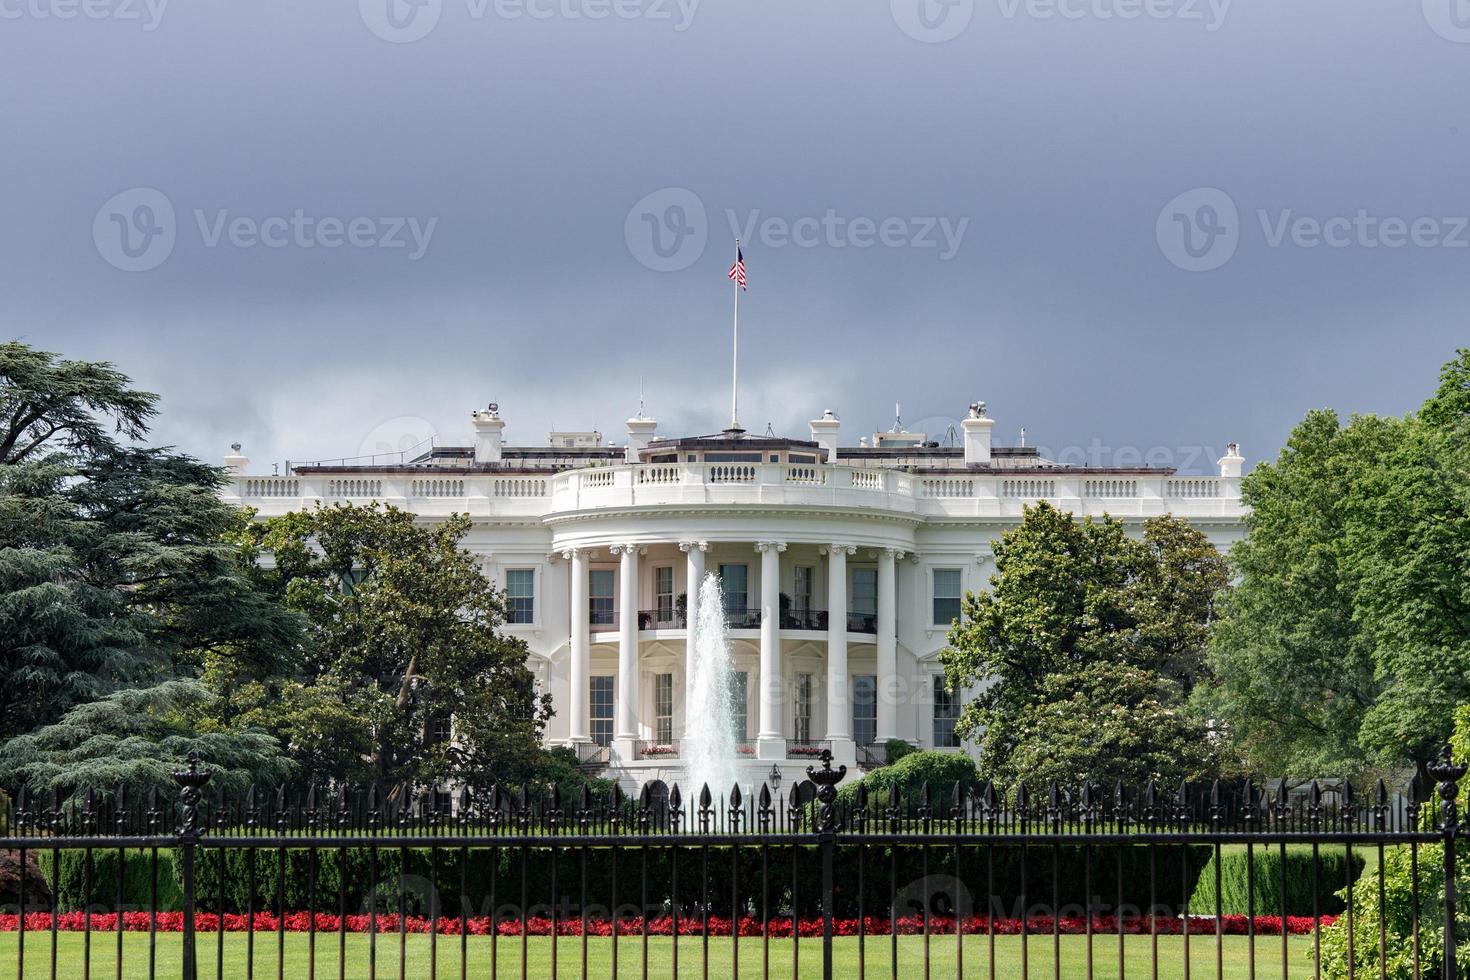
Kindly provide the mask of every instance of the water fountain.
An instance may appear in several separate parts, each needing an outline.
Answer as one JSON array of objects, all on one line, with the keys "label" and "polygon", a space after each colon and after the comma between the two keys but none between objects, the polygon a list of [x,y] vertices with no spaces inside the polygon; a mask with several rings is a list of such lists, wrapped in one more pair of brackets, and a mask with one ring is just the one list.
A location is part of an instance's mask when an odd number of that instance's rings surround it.
[{"label": "water fountain", "polygon": [[707,784],[716,800],[730,792],[740,775],[738,747],[735,737],[734,711],[744,709],[731,703],[733,695],[731,657],[722,591],[717,576],[711,572],[699,587],[694,646],[689,656],[684,735],[679,748],[685,776],[681,781],[685,800],[696,802],[701,788]]}]

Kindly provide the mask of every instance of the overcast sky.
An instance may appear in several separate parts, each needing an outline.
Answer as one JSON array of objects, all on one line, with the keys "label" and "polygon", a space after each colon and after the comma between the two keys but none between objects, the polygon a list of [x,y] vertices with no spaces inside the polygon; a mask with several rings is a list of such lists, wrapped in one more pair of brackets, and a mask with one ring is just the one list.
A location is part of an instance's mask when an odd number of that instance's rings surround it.
[{"label": "overcast sky", "polygon": [[463,445],[471,408],[498,399],[513,443],[541,444],[548,428],[598,429],[620,441],[640,388],[663,433],[713,432],[728,423],[733,237],[743,236],[750,290],[741,298],[741,419],[750,430],[806,435],[806,421],[830,406],[844,419],[844,443],[893,423],[893,403],[937,439],[972,399],[987,400],[998,438],[1109,463],[1140,456],[1198,471],[1237,439],[1251,463],[1275,452],[1308,408],[1401,413],[1419,404],[1466,331],[1469,294],[1470,6],[1464,1],[1235,0],[310,0],[188,4],[161,0],[0,0],[0,332],[75,357],[111,359],[164,399],[157,437],[215,461],[238,439],[258,466],[393,448],[429,435]]}]

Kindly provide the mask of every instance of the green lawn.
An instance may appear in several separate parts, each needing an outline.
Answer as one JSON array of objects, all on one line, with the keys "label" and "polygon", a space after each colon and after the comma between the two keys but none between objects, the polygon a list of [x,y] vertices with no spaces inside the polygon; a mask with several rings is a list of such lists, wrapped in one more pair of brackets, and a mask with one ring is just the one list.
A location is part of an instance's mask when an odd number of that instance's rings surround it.
[{"label": "green lawn", "polygon": [[[58,977],[83,978],[83,935],[63,932],[58,940]],[[899,940],[899,976],[916,980],[924,975],[924,939],[906,935]],[[115,935],[98,933],[92,936],[91,976],[101,978],[115,977]],[[996,937],[996,977],[1022,978],[1020,937]],[[124,934],[124,977],[147,977],[148,949],[147,934]],[[1126,977],[1151,978],[1150,936],[1129,936],[1126,941]],[[1256,944],[1257,978],[1281,978],[1281,937],[1259,937]],[[49,933],[30,933],[26,945],[26,977],[49,977]],[[1087,977],[1085,937],[1061,937],[1061,976]],[[289,933],[285,946],[285,976],[293,978],[309,976],[308,936]],[[1159,937],[1159,978],[1183,978],[1183,940],[1179,937]],[[930,937],[930,967],[935,979],[955,976],[955,938]],[[430,978],[430,944],[428,936],[407,937],[405,977]],[[966,977],[988,977],[989,942],[985,936],[966,937],[963,971]],[[1215,976],[1214,937],[1196,936],[1191,938],[1192,977],[1206,980]],[[587,973],[590,978],[612,978],[610,938],[588,937]],[[1224,938],[1224,976],[1248,977],[1248,943],[1245,937]],[[160,935],[156,951],[160,978],[180,977],[180,936]],[[1099,937],[1094,944],[1094,977],[1118,978],[1116,937]],[[581,976],[581,938],[565,937],[557,943],[557,970],[560,977]],[[325,979],[338,976],[338,936],[326,933],[317,938],[316,974]],[[227,933],[223,977],[246,977],[246,935]],[[724,938],[709,939],[709,978],[733,978],[731,940]],[[1051,937],[1030,938],[1029,974],[1037,979],[1053,977]],[[835,941],[835,977],[859,977],[859,945],[854,937]],[[679,977],[701,978],[702,939],[690,937],[679,940]],[[348,935],[346,977],[369,978],[367,936]],[[649,940],[649,976],[673,978],[671,939],[655,938]],[[255,936],[255,976],[275,977],[277,947],[274,933]],[[889,938],[867,939],[865,976],[889,977]],[[543,936],[528,939],[530,978],[552,975],[551,941]],[[501,938],[498,943],[499,976],[512,980],[520,976],[520,938]],[[641,976],[641,941],[634,936],[620,939],[618,977]],[[398,936],[378,936],[377,977],[398,977]],[[739,977],[762,976],[762,947],[758,938],[739,941]],[[1290,937],[1290,977],[1311,976],[1311,937]],[[468,975],[490,978],[490,939],[470,937]],[[459,937],[439,937],[438,976],[459,977]],[[792,942],[787,940],[770,943],[770,975],[780,978],[792,977]],[[808,938],[799,945],[799,977],[820,977],[821,942]],[[200,934],[200,978],[216,978],[216,934]],[[12,932],[0,934],[0,976],[15,976],[17,936]]]}]

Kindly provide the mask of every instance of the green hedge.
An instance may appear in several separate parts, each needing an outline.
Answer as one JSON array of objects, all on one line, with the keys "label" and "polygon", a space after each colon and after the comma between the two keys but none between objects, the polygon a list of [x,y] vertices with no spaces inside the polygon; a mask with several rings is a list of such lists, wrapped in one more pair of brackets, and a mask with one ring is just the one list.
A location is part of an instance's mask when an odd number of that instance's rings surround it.
[{"label": "green hedge", "polygon": [[[87,852],[80,850],[36,850],[36,855],[39,868],[49,886],[53,886],[56,907],[61,911],[81,910],[87,906]],[[129,850],[123,863],[123,905],[125,909],[147,910],[150,906],[152,881],[150,852]],[[92,850],[92,872],[91,907],[112,909],[116,902],[118,878],[118,851]],[[159,910],[178,910],[181,902],[181,879],[169,849],[160,849],[158,853],[157,893]]]},{"label": "green hedge", "polygon": [[[1248,877],[1248,856],[1243,848],[1223,852],[1221,856],[1221,910],[1223,914],[1247,914],[1251,907],[1250,896],[1254,891],[1254,912],[1259,915],[1281,915],[1282,857],[1279,847],[1262,846],[1254,847],[1250,864],[1254,867],[1253,883]],[[1317,868],[1318,909],[1324,914],[1338,914],[1344,910],[1344,901],[1337,895],[1349,878],[1356,881],[1366,866],[1361,851],[1354,851],[1350,870],[1345,850],[1333,847],[1319,848]],[[1286,915],[1312,915],[1313,858],[1311,848],[1288,847],[1285,854]],[[1216,864],[1212,855],[1201,873],[1189,907],[1193,914],[1214,915]]]},{"label": "green hedge", "polygon": [[[580,901],[583,852],[576,848],[551,851],[510,847],[471,850],[464,871],[466,890],[461,898],[461,851],[408,849],[406,866],[399,848],[379,848],[375,873],[366,848],[320,849],[315,852],[315,902],[309,902],[311,853],[297,849],[285,851],[284,906],[336,912],[343,883],[349,913],[369,909],[375,880],[381,909],[397,909],[399,868],[404,868],[405,908],[414,913],[428,912],[434,894],[443,915],[488,914],[493,908],[520,907],[523,859],[526,872],[525,896],[530,906],[548,915],[555,869],[558,906],[574,915]],[[895,902],[901,915],[917,912],[927,883],[933,912],[949,911],[957,901],[970,912],[1015,916],[1022,910],[1022,847],[999,837],[989,849],[981,839],[967,838],[957,874],[953,845],[900,846],[896,858],[887,846],[839,844],[834,861],[834,910],[845,917],[863,913],[884,916]],[[738,886],[742,913],[758,913],[763,856],[767,862],[769,907],[776,914],[819,915],[820,854],[814,847],[749,846],[732,855],[729,848],[681,848],[677,855],[680,905],[703,901],[706,886],[713,913],[729,914],[732,888]],[[1152,902],[1177,912],[1186,883],[1191,890],[1211,852],[1205,845],[1157,847],[1153,855],[1154,892],[1151,896],[1149,847],[1092,847],[1092,902],[1101,912],[1115,909],[1121,872],[1123,905],[1144,912]],[[1058,905],[1074,915],[1087,906],[1084,847],[1064,842],[1025,847],[1025,907],[1037,913],[1051,910],[1054,854]],[[591,849],[586,852],[589,909],[600,915],[610,903],[615,870],[618,904],[642,907],[643,850],[630,845],[613,852]],[[249,900],[250,862],[248,851],[202,849],[196,863],[198,907],[209,912],[218,909],[221,883],[224,911],[243,912]],[[650,848],[647,854],[648,912],[661,913],[673,900],[674,856],[669,849]],[[281,851],[265,848],[254,851],[255,908],[276,908]],[[83,851],[61,851],[60,906],[64,911],[83,907],[85,860]],[[93,851],[93,908],[112,908],[116,886],[116,851]],[[124,906],[148,908],[148,855],[131,851],[125,866]],[[163,849],[159,856],[160,910],[177,910],[181,893],[180,869],[173,854]],[[42,851],[42,866],[50,880],[52,853]],[[492,865],[497,893],[491,903]],[[859,888],[859,852],[864,865]]]}]

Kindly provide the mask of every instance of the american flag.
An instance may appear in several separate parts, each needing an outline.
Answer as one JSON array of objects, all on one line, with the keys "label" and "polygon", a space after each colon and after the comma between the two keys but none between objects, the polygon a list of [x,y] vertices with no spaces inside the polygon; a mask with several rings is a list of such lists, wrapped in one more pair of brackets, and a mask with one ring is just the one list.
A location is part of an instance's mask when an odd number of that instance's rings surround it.
[{"label": "american flag", "polygon": [[741,290],[747,290],[746,270],[742,251],[737,241],[737,258],[727,274],[727,278],[737,283]]}]

